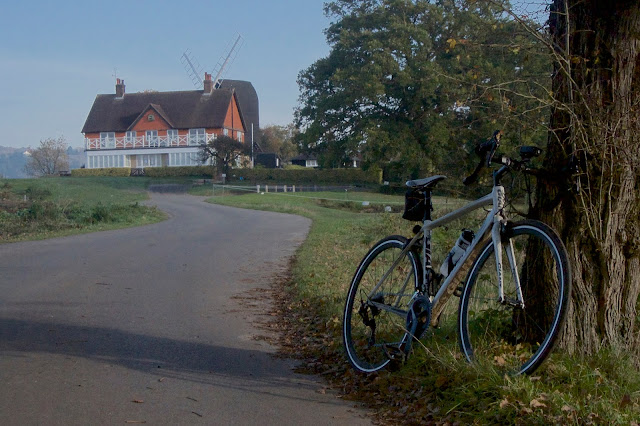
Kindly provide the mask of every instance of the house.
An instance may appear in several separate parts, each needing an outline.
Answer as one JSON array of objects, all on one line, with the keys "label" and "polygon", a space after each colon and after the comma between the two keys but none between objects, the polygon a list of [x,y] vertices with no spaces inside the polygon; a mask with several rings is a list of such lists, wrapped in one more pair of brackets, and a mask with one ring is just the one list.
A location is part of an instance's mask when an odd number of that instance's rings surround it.
[{"label": "house", "polygon": [[115,94],[98,94],[82,129],[85,139],[86,168],[124,167],[137,168],[151,167],[200,165],[199,147],[219,135],[226,135],[244,143],[252,143],[252,134],[259,129],[259,106],[257,94],[250,82],[234,80],[223,80],[219,87],[214,87],[210,74],[206,73],[203,90],[187,91],[126,93],[124,80],[116,79]]},{"label": "house", "polygon": [[301,154],[291,159],[292,165],[297,165],[305,167],[311,167],[315,168],[318,167],[318,162],[316,156],[312,154]]},{"label": "house", "polygon": [[274,153],[257,153],[255,156],[255,165],[260,165],[266,168],[282,168],[282,162],[278,154]]},{"label": "house", "polygon": [[359,168],[361,167],[362,163],[362,154],[358,154],[351,157],[349,162],[345,164],[346,167]]}]

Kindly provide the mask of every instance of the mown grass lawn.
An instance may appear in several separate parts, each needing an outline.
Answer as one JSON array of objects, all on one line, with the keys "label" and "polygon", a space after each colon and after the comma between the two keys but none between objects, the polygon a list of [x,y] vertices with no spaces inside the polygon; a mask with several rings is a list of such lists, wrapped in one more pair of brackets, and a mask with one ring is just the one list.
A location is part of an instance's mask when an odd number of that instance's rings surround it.
[{"label": "mown grass lawn", "polygon": [[[245,208],[261,209],[302,215],[314,220],[308,238],[299,250],[292,266],[292,277],[286,285],[287,305],[281,309],[286,336],[283,341],[291,353],[301,354],[309,371],[323,374],[348,397],[374,408],[381,419],[392,423],[413,424],[436,423],[489,424],[635,424],[640,418],[640,375],[637,368],[638,361],[625,354],[609,350],[591,358],[571,357],[559,352],[554,353],[533,376],[513,377],[502,376],[492,369],[481,369],[464,361],[460,355],[455,334],[435,330],[422,340],[424,346],[416,348],[412,357],[399,371],[385,371],[367,376],[356,374],[349,367],[342,351],[341,314],[350,280],[360,260],[374,242],[389,234],[409,235],[413,224],[401,219],[398,213],[365,213],[362,200],[390,205],[403,202],[403,198],[362,193],[346,195],[352,200],[341,200],[345,193],[262,194],[226,195],[211,197],[210,202]],[[461,222],[434,233],[434,264],[442,259],[465,224]],[[462,204],[461,200],[437,198],[435,216]],[[477,226],[481,211],[471,226]],[[450,302],[457,310],[457,298]]]}]

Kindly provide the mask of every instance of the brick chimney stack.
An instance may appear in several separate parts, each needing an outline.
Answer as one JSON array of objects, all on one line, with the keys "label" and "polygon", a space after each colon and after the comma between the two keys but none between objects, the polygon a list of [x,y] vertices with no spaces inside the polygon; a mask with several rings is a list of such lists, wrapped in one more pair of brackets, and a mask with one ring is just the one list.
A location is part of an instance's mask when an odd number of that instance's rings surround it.
[{"label": "brick chimney stack", "polygon": [[204,87],[204,94],[211,94],[213,90],[213,83],[211,74],[209,74],[205,72]]},{"label": "brick chimney stack", "polygon": [[116,80],[116,84],[115,88],[116,92],[116,98],[123,98],[125,93],[125,81],[118,78]]}]

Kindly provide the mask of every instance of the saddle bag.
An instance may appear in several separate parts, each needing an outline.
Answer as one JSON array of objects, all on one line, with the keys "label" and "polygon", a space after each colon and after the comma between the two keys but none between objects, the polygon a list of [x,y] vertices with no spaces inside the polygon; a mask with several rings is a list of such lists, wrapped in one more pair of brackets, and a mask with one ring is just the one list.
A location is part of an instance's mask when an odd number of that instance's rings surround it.
[{"label": "saddle bag", "polygon": [[409,189],[405,194],[405,209],[402,218],[411,221],[421,221],[426,218],[430,220],[431,202],[431,197],[429,193],[415,189]]}]

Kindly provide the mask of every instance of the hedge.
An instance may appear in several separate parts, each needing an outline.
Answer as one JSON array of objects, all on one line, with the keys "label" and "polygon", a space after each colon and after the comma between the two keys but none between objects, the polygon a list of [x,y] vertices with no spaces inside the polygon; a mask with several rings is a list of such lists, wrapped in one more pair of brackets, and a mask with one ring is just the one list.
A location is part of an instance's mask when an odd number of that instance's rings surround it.
[{"label": "hedge", "polygon": [[230,172],[231,176],[227,176],[227,181],[248,181],[254,183],[265,183],[270,182],[292,184],[342,184],[346,183],[359,184],[377,184],[381,183],[383,173],[379,170],[374,170],[364,171],[360,169],[305,169],[301,170],[283,169],[253,168],[255,169],[234,169]]},{"label": "hedge", "polygon": [[144,176],[151,177],[203,177],[210,178],[214,176],[215,170],[212,166],[182,166],[178,167],[150,167],[144,169]]},{"label": "hedge", "polygon": [[82,168],[78,169],[71,169],[71,176],[78,177],[101,176],[121,177],[125,177],[130,176],[131,170],[130,168],[113,168],[91,169]]},{"label": "hedge", "polygon": [[[254,183],[310,184],[380,184],[382,179],[382,170],[340,169],[278,169],[256,168],[254,169],[232,169],[226,179],[227,182],[248,181]],[[211,166],[186,166],[182,167],[150,167],[144,169],[144,176],[151,177],[202,177],[211,178],[214,174],[215,169]],[[130,176],[131,168],[105,168],[103,169],[72,169],[72,176]]]}]

